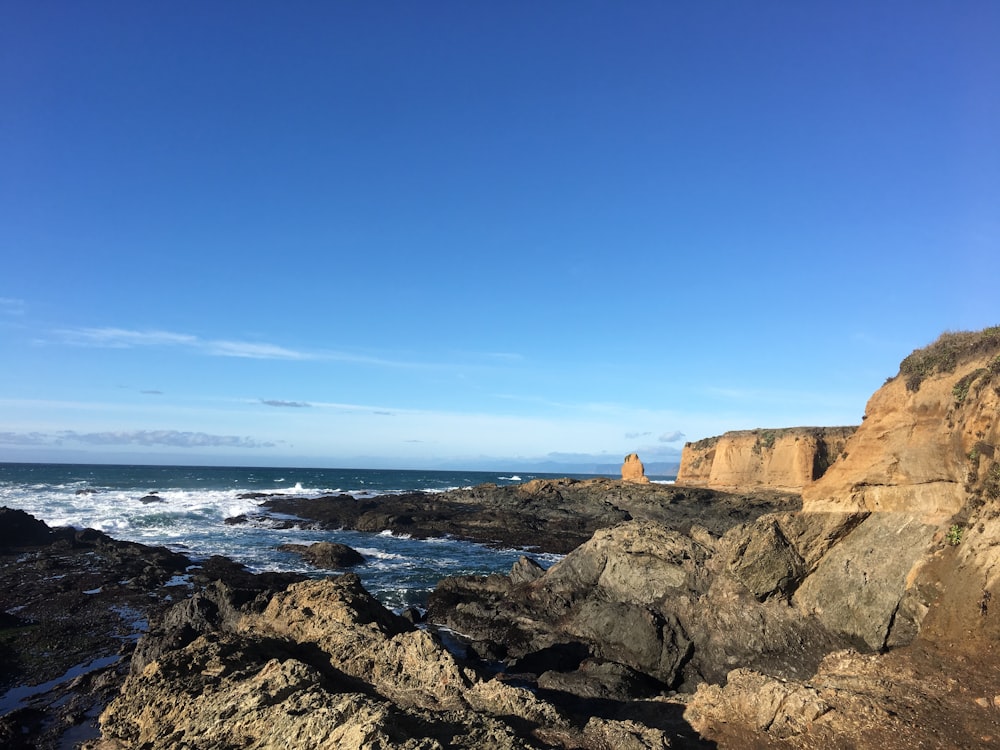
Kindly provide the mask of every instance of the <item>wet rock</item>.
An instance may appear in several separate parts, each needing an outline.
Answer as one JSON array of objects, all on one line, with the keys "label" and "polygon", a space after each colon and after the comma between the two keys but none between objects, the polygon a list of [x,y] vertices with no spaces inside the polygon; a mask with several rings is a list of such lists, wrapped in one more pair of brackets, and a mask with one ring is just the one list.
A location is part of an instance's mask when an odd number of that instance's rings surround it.
[{"label": "wet rock", "polygon": [[290,544],[283,544],[277,548],[281,551],[292,552],[300,555],[313,566],[326,569],[340,569],[365,564],[365,559],[361,554],[347,545],[330,542],[317,542],[310,545]]},{"label": "wet rock", "polygon": [[282,528],[296,526],[336,530],[342,528],[373,532],[389,530],[419,538],[449,536],[501,547],[530,548],[545,552],[568,553],[588,540],[598,530],[631,520],[654,520],[681,531],[698,524],[717,536],[739,523],[745,523],[773,510],[798,508],[798,497],[771,492],[737,495],[703,489],[654,484],[639,484],[608,479],[579,480],[547,479],[502,487],[492,484],[440,493],[410,493],[363,498],[341,495],[312,498],[268,496],[258,514],[228,519],[226,523],[251,522],[257,518],[267,518],[269,523]]},{"label": "wet rock", "polygon": [[165,503],[164,499],[155,494],[150,494],[139,498],[139,502],[146,504],[152,504]]},{"label": "wet rock", "polygon": [[50,528],[43,522],[23,511],[2,507],[0,511],[0,549],[20,548],[46,544],[53,540],[53,534]]}]

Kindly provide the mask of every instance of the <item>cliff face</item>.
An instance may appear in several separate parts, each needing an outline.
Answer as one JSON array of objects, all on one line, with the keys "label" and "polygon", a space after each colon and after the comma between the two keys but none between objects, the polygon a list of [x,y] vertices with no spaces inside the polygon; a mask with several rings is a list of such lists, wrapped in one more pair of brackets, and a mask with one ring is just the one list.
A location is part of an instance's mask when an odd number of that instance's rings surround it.
[{"label": "cliff face", "polygon": [[919,514],[936,523],[961,510],[970,490],[987,478],[993,464],[994,447],[1000,443],[1000,360],[978,357],[956,365],[952,371],[932,374],[914,387],[904,373],[887,382],[869,401],[864,422],[846,446],[844,455],[820,479],[802,489],[804,511],[901,511]]},{"label": "cliff face", "polygon": [[841,453],[856,427],[813,428],[812,427],[727,432],[721,436],[686,444],[683,450],[681,464],[677,479],[678,484],[733,491],[768,489],[790,492],[797,492],[823,474]]},{"label": "cliff face", "polygon": [[803,490],[803,517],[842,516],[864,517],[863,521],[824,555],[794,597],[801,610],[816,614],[829,628],[861,637],[874,647],[907,643],[917,636],[954,650],[988,653],[999,643],[1000,621],[990,613],[990,603],[1000,590],[1000,460],[1000,327],[976,333],[946,334],[928,348],[912,353],[901,365],[900,372],[870,398],[864,421],[830,470]]}]

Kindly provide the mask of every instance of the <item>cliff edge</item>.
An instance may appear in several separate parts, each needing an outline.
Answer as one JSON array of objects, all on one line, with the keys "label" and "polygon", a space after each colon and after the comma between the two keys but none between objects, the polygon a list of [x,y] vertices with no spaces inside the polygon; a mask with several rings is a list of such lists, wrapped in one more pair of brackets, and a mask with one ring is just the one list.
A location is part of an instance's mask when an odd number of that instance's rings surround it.
[{"label": "cliff edge", "polygon": [[923,514],[930,521],[941,521],[962,509],[971,493],[980,495],[996,466],[993,448],[1000,442],[1000,326],[976,333],[946,333],[930,346],[914,352],[901,363],[900,371],[869,399],[863,422],[844,449],[844,454],[819,480],[802,488],[805,511],[902,511]]}]

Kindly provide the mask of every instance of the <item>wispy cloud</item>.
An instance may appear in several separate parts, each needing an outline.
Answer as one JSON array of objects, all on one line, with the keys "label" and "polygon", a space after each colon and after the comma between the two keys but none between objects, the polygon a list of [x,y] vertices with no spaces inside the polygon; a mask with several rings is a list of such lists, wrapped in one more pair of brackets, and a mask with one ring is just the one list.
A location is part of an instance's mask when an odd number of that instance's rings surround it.
[{"label": "wispy cloud", "polygon": [[173,430],[135,430],[129,431],[89,432],[63,431],[54,434],[57,443],[63,441],[105,446],[112,445],[127,445],[160,446],[195,448],[220,447],[239,448],[268,448],[276,446],[273,442],[259,441],[248,437]]},{"label": "wispy cloud", "polygon": [[164,392],[160,390],[151,389],[149,390],[141,390],[140,393],[147,395],[163,395]]},{"label": "wispy cloud", "polygon": [[56,332],[68,343],[84,346],[92,346],[112,348],[128,348],[144,346],[198,346],[199,340],[196,336],[156,330],[139,331],[117,328],[78,328],[76,329],[62,329]]},{"label": "wispy cloud", "polygon": [[276,443],[256,440],[250,437],[208,434],[209,433],[169,430],[147,430],[92,432],[79,432],[72,429],[48,433],[44,432],[0,432],[0,444],[30,446],[55,446],[70,443],[104,446],[138,445],[151,447],[158,446],[189,448],[209,448],[218,447],[247,449],[275,447]]},{"label": "wispy cloud", "polygon": [[93,328],[93,327],[60,329],[54,332],[63,342],[71,345],[121,349],[147,347],[173,347],[186,349],[203,355],[247,359],[302,361],[318,360],[384,367],[411,368],[439,367],[439,365],[376,357],[362,354],[327,350],[310,351],[290,348],[266,342],[242,341],[227,339],[206,339],[190,334],[158,330],[136,330],[113,327]]},{"label": "wispy cloud", "polygon": [[227,340],[206,340],[194,335],[160,330],[134,330],[111,327],[62,329],[56,332],[67,344],[111,348],[163,347],[182,347],[213,356],[258,359],[275,359],[294,360],[317,359],[318,355],[262,342],[246,342]]},{"label": "wispy cloud", "polygon": [[62,439],[97,445],[127,445],[186,447],[215,447],[260,448],[274,447],[275,443],[258,441],[248,437],[216,435],[206,433],[169,430],[137,430],[133,431],[123,431],[80,433],[72,431],[58,433]]},{"label": "wispy cloud", "polygon": [[269,406],[275,407],[298,408],[307,408],[312,406],[310,403],[306,402],[269,399],[261,399],[259,403]]},{"label": "wispy cloud", "polygon": [[26,305],[24,301],[19,299],[4,297],[0,297],[0,314],[15,316],[20,316],[25,314],[26,310]]},{"label": "wispy cloud", "polygon": [[673,443],[681,441],[685,438],[685,434],[678,430],[662,434],[658,439],[659,442],[668,443]]},{"label": "wispy cloud", "polygon": [[0,432],[0,444],[15,445],[29,445],[33,446],[42,445],[51,445],[54,441],[53,436],[45,433],[35,432],[24,433],[12,432]]},{"label": "wispy cloud", "polygon": [[631,440],[636,439],[642,437],[647,437],[652,435],[652,432],[629,432],[624,435],[625,439]]},{"label": "wispy cloud", "polygon": [[264,343],[229,341],[206,341],[199,344],[208,354],[219,356],[258,359],[308,360],[320,358],[318,355],[297,351],[283,347]]}]

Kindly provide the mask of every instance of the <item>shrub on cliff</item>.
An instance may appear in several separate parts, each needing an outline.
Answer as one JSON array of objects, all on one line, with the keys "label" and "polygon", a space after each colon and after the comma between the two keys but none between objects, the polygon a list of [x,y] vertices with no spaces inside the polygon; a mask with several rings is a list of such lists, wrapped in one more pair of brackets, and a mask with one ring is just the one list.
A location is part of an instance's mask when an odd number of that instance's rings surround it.
[{"label": "shrub on cliff", "polygon": [[958,365],[971,359],[1000,354],[1000,326],[994,326],[977,332],[965,331],[944,333],[933,343],[925,348],[916,350],[903,360],[900,365],[900,374],[906,378],[907,389],[917,391],[924,379],[935,374],[952,372]]}]

